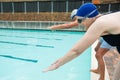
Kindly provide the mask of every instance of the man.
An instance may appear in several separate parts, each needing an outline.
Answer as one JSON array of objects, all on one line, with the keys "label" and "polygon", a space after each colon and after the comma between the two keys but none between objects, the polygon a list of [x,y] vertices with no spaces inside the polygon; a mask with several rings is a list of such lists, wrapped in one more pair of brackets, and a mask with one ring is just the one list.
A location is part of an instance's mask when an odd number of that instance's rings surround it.
[{"label": "man", "polygon": [[[89,20],[95,20],[87,30],[87,31],[80,41],[77,42],[68,52],[68,53],[56,61],[56,62],[46,69],[43,71],[45,72],[54,70],[61,66],[77,57],[85,50],[90,46],[98,39],[102,36],[110,45],[115,46],[120,46],[120,21],[119,23],[120,17],[120,12],[117,12],[101,16],[102,17],[99,17],[99,13],[95,5],[91,3],[88,3],[84,4],[78,9],[77,14],[77,19],[79,19],[79,22],[84,21],[85,18],[89,18]],[[112,40],[114,40],[112,41],[116,43],[113,43],[111,42],[110,39]],[[120,67],[118,68],[119,70],[120,68]],[[98,80],[103,80],[101,79],[100,79]],[[112,35],[112,39],[111,38]],[[83,44],[84,42],[84,46]],[[115,42],[116,41],[118,42]]]},{"label": "man", "polygon": [[95,55],[98,62],[98,66],[97,69],[92,69],[91,71],[95,73],[100,74],[100,76],[99,80],[104,80],[105,78],[105,66],[103,58],[106,53],[113,48],[111,45],[110,45],[101,37],[99,40],[95,49],[96,53],[96,55]]},{"label": "man", "polygon": [[[98,68],[96,69],[90,70],[95,73],[100,74],[100,79],[103,80],[104,80],[105,70],[105,66],[104,62],[103,57],[105,54],[107,52],[113,47],[111,46],[105,41],[104,40],[103,38],[100,38],[98,43],[95,49],[96,53],[96,58],[98,62]],[[71,12],[71,16],[70,17],[72,21],[73,19],[73,22],[68,23],[64,24],[56,25],[50,27],[47,29],[53,29],[51,30],[60,29],[69,28],[78,26],[78,22],[76,17],[77,11],[77,9],[75,9]],[[84,23],[82,24],[87,30],[88,28],[91,24],[90,23],[95,21],[93,20],[89,21],[89,22],[85,20],[81,23]]]},{"label": "man", "polygon": [[53,30],[59,29],[70,28],[78,26],[79,24],[76,17],[77,9],[74,9],[71,13],[70,19],[71,17],[72,22],[67,23],[58,25],[54,25],[47,28]]}]

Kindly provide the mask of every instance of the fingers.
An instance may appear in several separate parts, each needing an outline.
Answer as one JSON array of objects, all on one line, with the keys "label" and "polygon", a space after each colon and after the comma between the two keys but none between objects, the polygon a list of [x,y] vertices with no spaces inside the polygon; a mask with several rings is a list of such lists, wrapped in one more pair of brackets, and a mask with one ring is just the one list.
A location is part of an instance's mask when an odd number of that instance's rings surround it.
[{"label": "fingers", "polygon": [[56,69],[58,68],[54,65],[51,66],[46,69],[42,71],[45,72],[51,71]]},{"label": "fingers", "polygon": [[45,69],[41,72],[48,72],[49,70],[50,69]]},{"label": "fingers", "polygon": [[51,27],[47,27],[47,29],[51,29]]},{"label": "fingers", "polygon": [[54,26],[47,27],[47,29],[52,29],[56,26],[52,25]]},{"label": "fingers", "polygon": [[45,69],[41,72],[46,72],[54,70],[55,70],[59,67],[56,63],[58,62],[55,62],[55,63],[51,65],[51,66],[46,69]]},{"label": "fingers", "polygon": [[51,65],[53,65],[57,64],[59,60],[58,60]]}]

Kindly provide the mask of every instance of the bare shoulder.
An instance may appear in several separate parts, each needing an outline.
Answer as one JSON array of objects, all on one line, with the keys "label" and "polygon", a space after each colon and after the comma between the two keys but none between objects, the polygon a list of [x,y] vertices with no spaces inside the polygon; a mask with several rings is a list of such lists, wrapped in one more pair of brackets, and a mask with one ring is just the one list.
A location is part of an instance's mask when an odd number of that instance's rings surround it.
[{"label": "bare shoulder", "polygon": [[101,27],[105,25],[107,20],[103,17],[105,16],[100,16],[102,17],[97,18],[93,24],[92,23],[92,27],[94,24],[95,28],[97,25],[97,27]]},{"label": "bare shoulder", "polygon": [[117,30],[120,30],[120,21],[119,23],[120,19],[120,11],[118,12],[117,12],[105,15],[100,17],[95,21],[95,26],[96,24],[99,29],[103,29],[103,30],[108,32],[111,33],[118,33],[119,31]]},{"label": "bare shoulder", "polygon": [[119,23],[120,19],[120,11],[118,12],[116,12],[105,15],[102,16],[97,19],[96,18],[95,24],[96,22],[98,26],[99,24],[101,27],[101,25],[104,26],[109,25],[107,24],[112,24]]},{"label": "bare shoulder", "polygon": [[119,20],[120,20],[120,10],[119,12],[109,13],[111,14],[104,15],[98,18],[101,19],[99,20],[106,21]]}]

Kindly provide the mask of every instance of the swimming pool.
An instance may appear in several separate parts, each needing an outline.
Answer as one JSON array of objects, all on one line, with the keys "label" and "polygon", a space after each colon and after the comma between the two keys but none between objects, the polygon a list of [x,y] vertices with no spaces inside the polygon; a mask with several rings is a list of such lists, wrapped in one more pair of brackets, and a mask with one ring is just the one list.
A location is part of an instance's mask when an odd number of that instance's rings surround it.
[{"label": "swimming pool", "polygon": [[70,62],[66,64],[58,69],[54,71],[51,71],[47,73],[42,73],[42,70],[46,68],[51,65],[54,61],[64,55],[79,39],[83,36],[84,32],[78,32],[60,31],[53,31],[35,30],[19,30],[5,29],[1,29],[0,32],[0,80],[90,80],[90,73],[89,71],[91,67],[91,48],[87,49],[82,55]]}]

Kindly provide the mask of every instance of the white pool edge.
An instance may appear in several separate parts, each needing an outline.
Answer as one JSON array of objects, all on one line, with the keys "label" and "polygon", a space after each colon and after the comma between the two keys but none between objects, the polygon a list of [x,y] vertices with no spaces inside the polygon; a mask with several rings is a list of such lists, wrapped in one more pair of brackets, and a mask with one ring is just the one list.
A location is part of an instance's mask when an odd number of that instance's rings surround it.
[{"label": "white pool edge", "polygon": [[[98,65],[97,61],[95,57],[95,53],[94,49],[98,41],[97,41],[92,45],[91,58],[91,69],[96,69]],[[92,72],[91,73],[91,80],[99,80],[99,75]],[[110,80],[108,72],[106,66],[105,67],[105,80]]]}]

